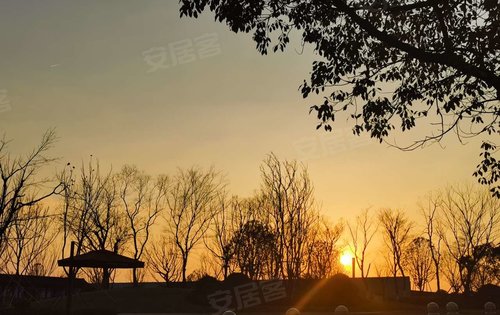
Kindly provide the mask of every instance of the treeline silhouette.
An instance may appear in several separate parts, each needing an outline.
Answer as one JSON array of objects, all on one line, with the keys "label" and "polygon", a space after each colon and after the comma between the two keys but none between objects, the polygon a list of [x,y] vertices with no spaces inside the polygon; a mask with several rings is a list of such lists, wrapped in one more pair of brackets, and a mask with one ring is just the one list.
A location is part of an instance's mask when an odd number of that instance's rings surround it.
[{"label": "treeline silhouette", "polygon": [[[371,275],[410,276],[414,290],[431,290],[430,282],[435,281],[437,290],[441,290],[445,281],[451,291],[469,293],[487,285],[498,285],[500,281],[499,210],[500,202],[482,186],[455,185],[431,193],[419,202],[421,221],[417,223],[411,220],[405,211],[397,209],[362,210],[354,220],[333,222],[326,218],[314,195],[314,188],[306,166],[296,161],[282,160],[272,153],[266,156],[260,167],[261,182],[252,197],[244,198],[232,195],[223,174],[214,168],[194,167],[176,170],[173,174],[152,176],[134,166],[127,165],[116,171],[103,171],[98,160],[92,156],[80,166],[68,164],[47,180],[37,175],[55,161],[48,154],[56,139],[53,130],[44,135],[40,144],[27,156],[13,156],[8,151],[8,140],[0,141],[0,267],[2,272],[23,275],[64,275],[55,265],[56,260],[69,255],[69,242],[76,241],[76,254],[102,249],[118,252],[146,262],[146,270],[134,269],[130,278],[135,285],[151,276],[163,282],[192,281],[208,276],[223,280],[233,273],[240,273],[252,280],[275,279],[325,279],[344,271],[338,260],[347,245],[340,240],[344,234],[361,278]],[[385,248],[377,255],[386,257],[384,264],[377,264],[369,254],[376,234],[384,240]],[[78,275],[94,283],[103,282],[103,269],[81,269]],[[195,270],[188,272],[195,252],[202,253]]]}]

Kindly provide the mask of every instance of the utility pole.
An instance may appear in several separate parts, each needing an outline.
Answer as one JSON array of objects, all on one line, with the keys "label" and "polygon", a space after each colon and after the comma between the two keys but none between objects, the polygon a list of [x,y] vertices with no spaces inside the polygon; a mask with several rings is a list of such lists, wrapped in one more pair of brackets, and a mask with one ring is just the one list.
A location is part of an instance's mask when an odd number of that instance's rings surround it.
[{"label": "utility pole", "polygon": [[355,257],[352,257],[352,278],[355,278]]}]

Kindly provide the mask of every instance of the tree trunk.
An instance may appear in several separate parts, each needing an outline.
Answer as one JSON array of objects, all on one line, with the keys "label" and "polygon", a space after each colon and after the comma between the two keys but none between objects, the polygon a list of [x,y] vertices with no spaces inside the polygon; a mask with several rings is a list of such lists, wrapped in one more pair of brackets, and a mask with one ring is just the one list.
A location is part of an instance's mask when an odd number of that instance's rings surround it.
[{"label": "tree trunk", "polygon": [[224,266],[223,267],[224,270],[223,275],[225,281],[228,276],[229,263],[228,262],[224,262]]},{"label": "tree trunk", "polygon": [[105,289],[109,289],[110,276],[110,272],[108,268],[103,268],[103,274],[102,287]]},{"label": "tree trunk", "polygon": [[186,274],[187,264],[188,257],[187,256],[183,256],[182,267],[182,282],[186,282],[187,280]]},{"label": "tree trunk", "polygon": [[440,286],[440,278],[438,266],[436,266],[436,277],[437,291],[440,291],[441,287]]},{"label": "tree trunk", "polygon": [[133,268],[133,285],[134,287],[138,287],[138,283],[137,270],[136,268]]}]

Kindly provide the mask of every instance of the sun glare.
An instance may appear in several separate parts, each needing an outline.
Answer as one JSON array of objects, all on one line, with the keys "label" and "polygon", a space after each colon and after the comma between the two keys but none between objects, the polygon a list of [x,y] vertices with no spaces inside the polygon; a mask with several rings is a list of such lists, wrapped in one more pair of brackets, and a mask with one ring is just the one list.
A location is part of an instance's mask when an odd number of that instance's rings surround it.
[{"label": "sun glare", "polygon": [[348,251],[344,251],[340,257],[340,261],[342,265],[347,266],[345,267],[351,266],[353,257],[352,253]]}]

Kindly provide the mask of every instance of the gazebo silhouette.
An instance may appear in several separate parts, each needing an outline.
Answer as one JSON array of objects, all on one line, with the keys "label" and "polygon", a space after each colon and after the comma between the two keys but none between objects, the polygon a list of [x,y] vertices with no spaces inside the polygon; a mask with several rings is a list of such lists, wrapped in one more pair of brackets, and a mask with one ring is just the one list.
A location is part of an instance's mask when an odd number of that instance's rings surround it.
[{"label": "gazebo silhouette", "polygon": [[104,250],[96,250],[74,256],[76,242],[71,242],[71,246],[70,257],[58,260],[58,266],[63,267],[69,267],[68,280],[67,309],[67,313],[71,314],[71,304],[72,286],[76,273],[79,268],[101,268],[103,271],[103,278],[102,287],[106,289],[109,288],[110,269],[129,269],[144,268],[144,262],[124,256],[112,251]]}]

